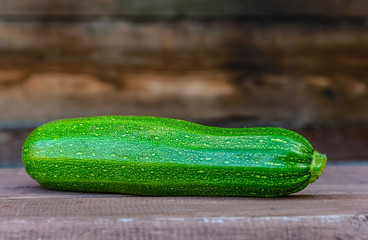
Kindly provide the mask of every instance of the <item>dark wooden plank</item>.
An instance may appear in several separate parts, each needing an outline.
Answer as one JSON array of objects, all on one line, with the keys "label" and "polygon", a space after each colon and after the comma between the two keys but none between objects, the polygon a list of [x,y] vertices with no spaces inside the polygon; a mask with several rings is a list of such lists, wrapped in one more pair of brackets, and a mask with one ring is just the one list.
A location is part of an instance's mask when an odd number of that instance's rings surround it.
[{"label": "dark wooden plank", "polygon": [[299,15],[316,16],[331,16],[364,17],[368,15],[368,3],[364,0],[352,0],[348,1],[326,0],[322,2],[317,0],[308,1],[278,0],[280,1],[264,0],[255,1],[247,0],[195,0],[176,0],[172,1],[166,0],[158,0],[154,1],[144,0],[95,0],[86,2],[80,1],[63,0],[49,1],[44,0],[40,1],[30,0],[12,1],[0,0],[0,14],[7,15],[92,15],[147,16],[171,17],[180,16],[215,16],[219,17],[259,16],[295,16]]},{"label": "dark wooden plank", "polygon": [[365,239],[368,235],[368,183],[365,177],[368,172],[368,166],[354,167],[332,167],[328,166],[320,179],[301,192],[288,197],[267,199],[248,198],[182,197],[145,197],[115,194],[98,194],[61,192],[48,190],[40,186],[28,177],[23,169],[0,169],[0,238],[5,239],[35,239],[42,238],[63,239],[67,238],[90,239],[189,239],[237,239],[263,239],[267,238],[280,239],[314,239],[318,238]]}]

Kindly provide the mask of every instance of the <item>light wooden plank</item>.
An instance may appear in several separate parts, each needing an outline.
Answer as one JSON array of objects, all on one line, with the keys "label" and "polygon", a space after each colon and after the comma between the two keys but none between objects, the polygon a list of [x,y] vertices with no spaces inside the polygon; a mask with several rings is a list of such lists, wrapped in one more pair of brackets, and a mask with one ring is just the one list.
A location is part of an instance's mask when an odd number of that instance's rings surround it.
[{"label": "light wooden plank", "polygon": [[188,197],[146,197],[116,194],[99,194],[60,192],[45,189],[30,179],[23,169],[0,169],[0,238],[33,239],[42,238],[63,239],[67,238],[90,239],[106,238],[111,239],[213,239],[237,239],[262,239],[271,237],[275,239],[294,238],[303,239],[326,238],[365,239],[368,233],[368,183],[365,177],[368,172],[368,166],[354,167],[334,167],[328,166],[320,179],[301,192],[288,197],[267,199],[258,198]]}]

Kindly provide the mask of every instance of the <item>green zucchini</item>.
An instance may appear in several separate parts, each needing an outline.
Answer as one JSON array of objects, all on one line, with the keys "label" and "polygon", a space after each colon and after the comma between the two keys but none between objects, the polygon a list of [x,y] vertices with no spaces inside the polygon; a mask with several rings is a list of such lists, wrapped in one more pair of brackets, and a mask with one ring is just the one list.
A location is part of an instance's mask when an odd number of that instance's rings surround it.
[{"label": "green zucchini", "polygon": [[162,196],[196,195],[213,196],[243,196],[270,197],[286,195],[302,190],[321,175],[326,162],[326,156],[315,151],[309,142],[302,136],[290,130],[279,128],[221,128],[205,126],[186,121],[166,118],[138,116],[101,116],[94,117],[59,120],[42,125],[31,133],[24,144],[22,157],[27,173],[40,184],[51,189],[71,191],[104,192]]}]

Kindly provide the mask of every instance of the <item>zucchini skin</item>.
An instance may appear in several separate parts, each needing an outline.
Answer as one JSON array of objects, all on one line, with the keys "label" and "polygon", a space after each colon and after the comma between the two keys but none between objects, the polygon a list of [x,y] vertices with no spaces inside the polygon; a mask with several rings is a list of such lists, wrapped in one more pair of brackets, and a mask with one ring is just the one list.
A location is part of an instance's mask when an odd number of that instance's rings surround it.
[{"label": "zucchini skin", "polygon": [[309,142],[302,136],[290,130],[279,128],[224,128],[210,127],[176,119],[142,116],[100,116],[94,117],[58,120],[44,124],[31,133],[24,144],[22,157],[27,173],[40,184],[50,189],[72,191],[125,193],[130,194],[164,196],[202,195],[207,196],[240,196],[271,197],[287,195],[301,190],[321,176],[327,157],[315,151]]}]

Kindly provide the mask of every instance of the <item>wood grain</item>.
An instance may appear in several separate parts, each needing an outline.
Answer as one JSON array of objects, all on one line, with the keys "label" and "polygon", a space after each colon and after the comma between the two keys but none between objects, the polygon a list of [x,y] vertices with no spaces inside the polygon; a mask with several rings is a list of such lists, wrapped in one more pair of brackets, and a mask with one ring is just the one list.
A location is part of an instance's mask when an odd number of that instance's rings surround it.
[{"label": "wood grain", "polygon": [[368,183],[365,177],[368,172],[368,166],[354,167],[335,167],[327,166],[321,178],[301,192],[288,197],[267,199],[255,198],[161,197],[148,197],[113,194],[100,194],[59,192],[45,189],[30,179],[23,169],[0,169],[0,238],[5,239],[36,239],[40,238],[57,239],[73,238],[84,239],[189,239],[263,239],[267,238],[280,239],[290,238],[295,239],[368,239]]},{"label": "wood grain", "polygon": [[[113,114],[124,115],[148,115],[177,118],[210,124],[219,122],[238,127],[261,125],[265,126],[274,125],[301,130],[317,148],[331,154],[333,159],[367,159],[367,137],[366,130],[368,119],[368,39],[367,30],[368,2],[364,0],[327,0],[323,1],[261,0],[257,1],[243,0],[222,1],[218,0],[155,0],[92,0],[87,2],[66,0],[40,1],[30,0],[10,1],[0,0],[0,113],[0,163],[21,166],[20,153],[22,142],[30,130],[26,126],[34,127],[46,121],[63,118]],[[11,132],[3,127],[9,124],[20,128]],[[313,130],[305,130],[309,126],[315,126]]]},{"label": "wood grain", "polygon": [[95,0],[86,2],[66,0],[46,1],[27,0],[15,1],[0,0],[0,14],[7,15],[89,15],[111,15],[134,16],[154,16],[162,18],[180,16],[197,16],[201,17],[212,16],[222,17],[247,16],[293,16],[300,15],[323,16],[331,16],[364,17],[368,15],[368,5],[366,1],[362,0],[339,1],[337,0],[326,0],[322,2],[316,0],[306,1],[278,0],[280,1],[264,0],[255,1],[247,0],[230,0],[226,1],[218,0],[198,0],[200,1],[176,0],[172,1],[166,0],[158,0],[154,1],[140,0],[131,1],[127,0]]},{"label": "wood grain", "polygon": [[0,23],[0,111],[7,114],[0,114],[0,120],[7,121],[23,119],[45,121],[59,118],[111,114],[134,115],[155,115],[191,119],[241,118],[262,121],[285,121],[307,124],[318,122],[323,123],[355,123],[368,122],[368,90],[367,73],[368,39],[365,26],[325,26],[302,24],[274,24],[267,26],[255,23],[220,21],[206,22],[190,21],[141,23],[125,21],[92,21],[83,23],[51,22]]}]

